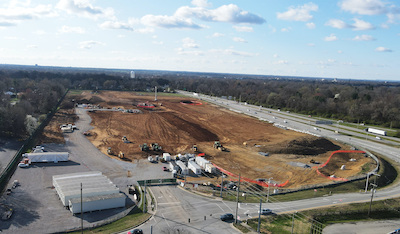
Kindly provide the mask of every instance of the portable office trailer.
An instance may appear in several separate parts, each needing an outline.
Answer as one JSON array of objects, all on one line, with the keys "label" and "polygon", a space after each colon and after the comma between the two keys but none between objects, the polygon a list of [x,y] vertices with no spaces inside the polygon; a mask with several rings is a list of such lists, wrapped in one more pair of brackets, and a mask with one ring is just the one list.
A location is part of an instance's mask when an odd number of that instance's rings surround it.
[{"label": "portable office trailer", "polygon": [[197,175],[201,174],[201,167],[194,161],[189,161],[188,164],[188,168],[191,170]]},{"label": "portable office trailer", "polygon": [[209,162],[209,161],[202,157],[197,156],[196,158],[195,156],[195,160],[198,165],[203,169],[205,169],[206,164],[211,162]]},{"label": "portable office trailer", "polygon": [[[83,212],[88,212],[107,209],[114,208],[124,207],[125,205],[125,197],[126,196],[121,193],[115,193],[115,194],[86,197],[82,198],[82,208]],[[81,213],[81,197],[77,198],[70,199],[68,204],[69,206],[70,211],[74,214]]]},{"label": "portable office trailer", "polygon": [[216,167],[212,164],[211,163],[207,163],[205,166],[205,171],[209,173],[216,173],[217,171]]},{"label": "portable office trailer", "polygon": [[177,171],[179,168],[179,167],[174,161],[170,161],[169,163],[170,169],[171,171],[175,171],[173,170]]},{"label": "portable office trailer", "polygon": [[28,158],[32,163],[37,162],[52,162],[56,163],[59,162],[68,161],[69,159],[69,153],[67,152],[42,152],[38,153],[26,153],[21,156]]},{"label": "portable office trailer", "polygon": [[188,169],[186,165],[181,161],[177,161],[176,164],[179,166],[181,170],[181,174],[186,175],[188,174]]},{"label": "portable office trailer", "polygon": [[163,159],[166,161],[171,161],[171,155],[168,153],[163,153]]}]

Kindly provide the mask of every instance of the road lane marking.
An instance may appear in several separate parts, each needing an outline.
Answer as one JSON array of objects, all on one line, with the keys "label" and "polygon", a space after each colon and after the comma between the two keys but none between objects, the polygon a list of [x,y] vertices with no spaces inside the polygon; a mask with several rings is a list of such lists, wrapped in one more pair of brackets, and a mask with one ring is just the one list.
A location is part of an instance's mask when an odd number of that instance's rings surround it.
[{"label": "road lane marking", "polygon": [[164,219],[168,226],[169,228],[170,226],[167,220],[164,215],[163,213],[162,215],[163,219]]},{"label": "road lane marking", "polygon": [[227,208],[231,211],[233,211],[223,200],[222,203],[227,207],[229,207]]},{"label": "road lane marking", "polygon": [[163,203],[156,203],[159,205],[172,205],[179,204],[182,202],[167,202]]}]

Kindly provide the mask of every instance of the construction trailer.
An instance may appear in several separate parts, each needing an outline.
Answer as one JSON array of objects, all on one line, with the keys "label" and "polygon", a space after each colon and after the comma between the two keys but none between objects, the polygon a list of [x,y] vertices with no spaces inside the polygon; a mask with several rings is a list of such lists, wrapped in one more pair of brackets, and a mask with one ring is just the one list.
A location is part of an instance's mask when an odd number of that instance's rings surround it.
[{"label": "construction trailer", "polygon": [[181,170],[181,174],[183,175],[187,175],[189,171],[188,172],[188,167],[181,161],[176,161],[177,166],[178,165]]},{"label": "construction trailer", "polygon": [[28,159],[31,163],[40,162],[53,162],[55,163],[60,162],[64,162],[69,160],[69,153],[67,152],[42,152],[38,153],[26,153],[22,155],[24,157]]},{"label": "construction trailer", "polygon": [[203,169],[205,169],[206,164],[211,162],[209,162],[209,161],[202,157],[196,156],[195,158],[195,162]]},{"label": "construction trailer", "polygon": [[188,164],[188,168],[193,171],[194,174],[199,175],[201,174],[201,167],[193,160],[194,161],[189,161]]},{"label": "construction trailer", "polygon": [[[82,208],[83,212],[88,212],[107,209],[123,207],[125,206],[125,200],[126,198],[124,194],[120,193],[114,193],[116,194],[104,195],[94,196],[82,198]],[[78,198],[74,198],[69,200],[69,207],[70,211],[74,214],[81,213],[81,199],[80,197]]]},{"label": "construction trailer", "polygon": [[163,153],[163,159],[166,161],[171,161],[171,155],[168,153]]},{"label": "construction trailer", "polygon": [[170,170],[173,171],[175,170],[176,172],[179,168],[179,167],[174,161],[170,161],[169,164]]},{"label": "construction trailer", "polygon": [[53,176],[53,185],[63,205],[69,208],[74,214],[80,212],[80,204],[81,192],[82,194],[82,198],[83,212],[87,212],[92,211],[112,208],[116,208],[125,206],[125,195],[121,194],[119,189],[105,176],[99,171],[95,171],[91,172],[87,172],[58,175]]},{"label": "construction trailer", "polygon": [[217,168],[211,163],[207,163],[205,166],[205,170],[204,168],[205,172],[207,172],[213,174],[215,174],[217,172]]}]

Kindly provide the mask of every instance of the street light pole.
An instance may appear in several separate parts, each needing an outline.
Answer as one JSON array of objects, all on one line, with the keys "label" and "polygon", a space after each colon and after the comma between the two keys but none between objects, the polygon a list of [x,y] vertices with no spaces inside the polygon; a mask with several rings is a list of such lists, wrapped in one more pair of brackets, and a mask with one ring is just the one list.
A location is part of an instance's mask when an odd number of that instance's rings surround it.
[{"label": "street light pole", "polygon": [[273,177],[270,177],[268,180],[268,189],[267,198],[267,202],[269,202],[270,188],[270,182],[272,178],[273,180]]},{"label": "street light pole", "polygon": [[259,215],[258,220],[258,224],[257,233],[260,233],[260,227],[261,221],[261,217],[262,203],[262,197],[260,200]]},{"label": "street light pole", "polygon": [[237,193],[236,206],[235,222],[237,225],[238,221],[238,208],[239,198],[240,182],[241,175],[239,173],[239,178],[237,190]]}]

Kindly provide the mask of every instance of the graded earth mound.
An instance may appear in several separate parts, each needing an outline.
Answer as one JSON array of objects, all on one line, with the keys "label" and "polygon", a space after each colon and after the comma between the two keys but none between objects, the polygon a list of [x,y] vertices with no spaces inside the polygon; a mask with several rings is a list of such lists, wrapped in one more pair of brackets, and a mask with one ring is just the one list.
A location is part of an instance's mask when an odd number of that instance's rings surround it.
[{"label": "graded earth mound", "polygon": [[[132,161],[146,158],[150,155],[161,155],[163,151],[174,155],[180,153],[193,153],[192,146],[196,144],[200,152],[205,153],[207,159],[228,171],[252,179],[273,177],[273,183],[279,184],[289,180],[287,188],[291,188],[318,183],[325,183],[330,180],[318,174],[313,166],[326,161],[332,151],[350,148],[336,142],[288,130],[281,129],[260,120],[227,110],[218,106],[205,102],[200,105],[182,104],[182,100],[186,103],[194,103],[200,101],[188,98],[182,99],[182,96],[160,93],[154,102],[154,95],[130,92],[102,91],[98,93],[84,92],[78,96],[74,97],[77,103],[97,105],[101,108],[107,108],[107,111],[97,110],[93,112],[88,112],[91,117],[94,128],[90,132],[89,140],[106,155],[109,146],[116,153],[122,151],[125,155],[125,160]],[[364,160],[353,161],[343,175],[352,176],[360,172],[363,165],[372,161],[369,157]],[[344,157],[343,161],[332,160],[332,164],[324,168],[326,174],[337,173],[337,168],[349,159]],[[162,146],[162,151],[142,151],[138,146],[144,143],[149,144],[155,142]],[[223,151],[213,148],[214,141],[219,141],[227,150]],[[155,105],[151,110],[137,105],[141,103]],[[133,109],[139,112],[129,113],[123,110]],[[125,143],[122,139],[125,135],[130,143]]]}]

